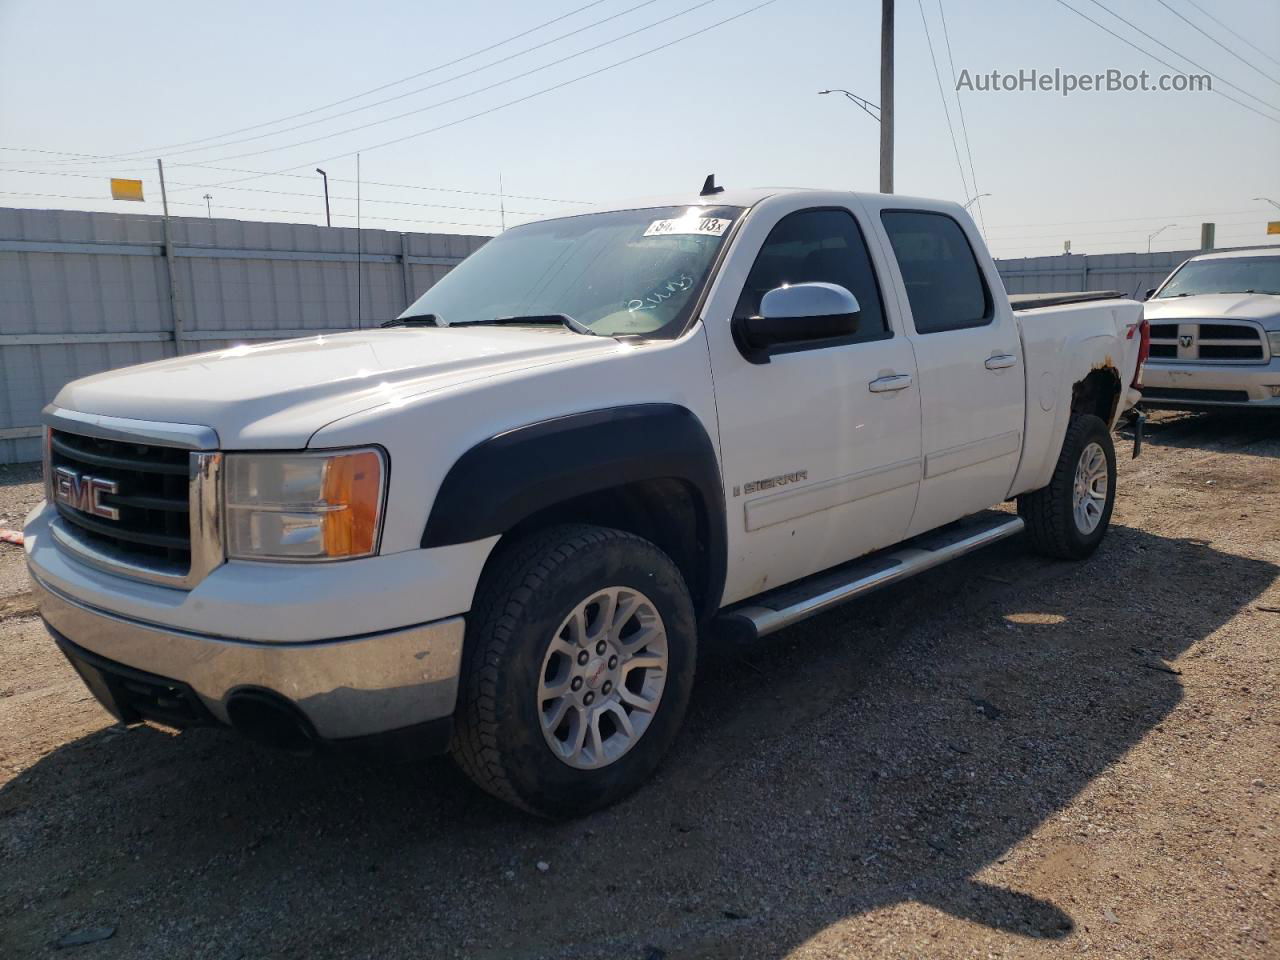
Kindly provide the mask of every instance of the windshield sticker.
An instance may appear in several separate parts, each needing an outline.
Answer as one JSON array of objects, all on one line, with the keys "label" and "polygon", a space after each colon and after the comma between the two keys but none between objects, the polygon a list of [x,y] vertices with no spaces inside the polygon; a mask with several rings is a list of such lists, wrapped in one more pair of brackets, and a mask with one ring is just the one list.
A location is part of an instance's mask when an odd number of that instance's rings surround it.
[{"label": "windshield sticker", "polygon": [[722,236],[732,221],[727,219],[708,217],[687,217],[657,220],[652,222],[644,232],[643,237],[671,235],[701,235]]}]

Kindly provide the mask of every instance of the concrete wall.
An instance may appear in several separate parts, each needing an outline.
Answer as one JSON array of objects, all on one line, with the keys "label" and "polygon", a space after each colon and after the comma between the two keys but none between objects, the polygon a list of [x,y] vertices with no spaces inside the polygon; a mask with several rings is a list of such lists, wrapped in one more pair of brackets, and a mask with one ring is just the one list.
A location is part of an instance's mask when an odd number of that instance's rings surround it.
[{"label": "concrete wall", "polygon": [[1147,289],[1158,286],[1172,270],[1186,259],[1204,251],[1186,250],[1168,252],[1083,255],[1074,254],[997,260],[997,267],[1009,293],[1069,292],[1091,290],[1113,290],[1140,299]]},{"label": "concrete wall", "polygon": [[357,328],[393,317],[489,238],[474,236],[363,231],[357,284],[357,233],[354,229],[197,218],[171,218],[174,272],[180,325],[176,325],[161,217],[66,211],[0,209],[0,463],[39,459],[39,412],[69,380],[113,368],[243,342]]}]

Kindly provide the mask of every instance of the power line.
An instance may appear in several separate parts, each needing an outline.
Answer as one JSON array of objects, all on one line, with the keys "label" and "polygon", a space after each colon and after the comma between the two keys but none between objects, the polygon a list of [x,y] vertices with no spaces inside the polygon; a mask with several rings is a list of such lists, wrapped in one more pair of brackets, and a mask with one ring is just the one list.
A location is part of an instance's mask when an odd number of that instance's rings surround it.
[{"label": "power line", "polygon": [[1246,37],[1240,34],[1206,10],[1193,0],[1187,0],[1188,3],[1202,14],[1220,26],[1265,57],[1280,66],[1280,60],[1269,54],[1253,43]]},{"label": "power line", "polygon": [[[1216,80],[1247,96],[1268,108],[1274,110],[1280,110],[1277,106],[1266,101],[1245,89],[1221,77],[1191,58],[1183,54],[1169,46],[1135,24],[1109,8],[1099,0],[1089,0],[1094,4],[1109,14],[1127,25],[1145,37],[1176,56],[1188,62],[1198,69],[1203,71],[1211,77]],[[1255,110],[1259,115],[1266,116],[1274,122],[1280,123],[1280,120]],[[1160,62],[1175,70],[1180,69],[1161,60]],[[1227,96],[1215,87],[1212,92]],[[1062,0],[1057,1],[1063,5],[1067,6]],[[1090,21],[1099,26],[1096,21]],[[1149,57],[1155,55],[1148,53]],[[1118,34],[1112,34],[1118,37]],[[1240,103],[1239,100],[1234,102]],[[1245,104],[1240,105],[1247,106]]]},{"label": "power line", "polygon": [[966,200],[969,190],[960,156],[948,105],[941,81],[940,74],[923,6],[922,0],[917,0],[939,93],[941,99],[957,165],[962,181],[962,188]]},{"label": "power line", "polygon": [[[148,158],[156,153],[227,137],[300,118],[350,102],[439,71],[486,53],[599,5],[607,0],[592,0],[592,1],[551,19],[482,48],[463,55],[447,62],[344,98],[297,113],[247,126],[212,136],[147,148],[136,152]],[[130,152],[116,157],[107,157],[101,159],[120,159],[134,155]]]},{"label": "power line", "polygon": [[956,83],[956,75],[946,19],[942,0],[938,0],[938,6],[944,37],[952,83],[955,90],[955,94],[970,171],[970,181],[972,185],[977,209],[984,236],[986,231],[985,217],[982,206],[982,195],[976,182],[976,175],[961,94]]},{"label": "power line", "polygon": [[[225,172],[253,174],[257,177],[272,176],[313,181],[311,174],[299,174],[279,171],[273,172],[189,162],[179,162],[176,166]],[[363,180],[364,184],[403,189],[494,197],[498,197],[499,193],[463,189]],[[0,145],[0,150],[84,157],[95,159],[111,159],[102,155],[52,150],[40,148],[11,147]],[[583,205],[592,202],[586,200],[505,193],[505,198],[574,205]],[[8,172],[63,176],[100,176],[100,174],[73,173],[60,171],[28,171],[13,169],[0,169],[0,174]],[[354,180],[337,177],[330,177],[331,182],[355,183]],[[205,185],[188,185],[203,189]],[[151,166],[144,168],[149,171]],[[20,163],[25,161],[10,161]]]},{"label": "power line", "polygon": [[[642,2],[606,17],[573,30],[483,65],[408,91],[331,115],[311,120],[288,127],[234,140],[227,141],[211,146],[192,146],[179,150],[170,150],[165,156],[176,156],[188,153],[234,146],[234,145],[281,135],[313,125],[324,123],[367,110],[415,95],[487,70],[534,51],[546,47],[610,21],[617,19],[658,1],[656,0],[642,0]],[[447,100],[440,104],[436,104],[422,109],[431,109],[436,106],[454,102],[453,100]],[[141,152],[144,157],[155,150],[151,151]],[[255,155],[246,153],[237,156],[246,156]],[[631,35],[626,33],[621,39]],[[465,94],[462,96],[471,96],[475,94]],[[375,123],[388,122],[386,121],[375,121]],[[547,68],[540,66],[538,70]],[[284,146],[276,149],[286,149]],[[224,159],[234,159],[232,156]],[[387,119],[398,119],[395,117]],[[501,81],[505,83],[511,81]],[[661,23],[666,21],[657,21]],[[336,136],[340,134],[332,134]]]},{"label": "power line", "polygon": [[573,78],[568,79],[523,96],[437,126],[343,153],[287,167],[282,170],[218,184],[202,185],[206,187],[222,186],[299,169],[352,156],[357,152],[366,152],[425,136],[499,111],[596,76],[663,50],[728,23],[737,20],[772,4],[778,0],[764,0],[743,11],[715,22],[697,30]]},{"label": "power line", "polygon": [[[1017,241],[1052,240],[1069,232],[1071,239],[1081,238],[1086,239],[1111,236],[1139,236],[1145,234],[1150,223],[1146,226],[1136,227],[1128,229],[1104,231],[1094,231],[1086,233],[1073,233],[1069,231],[1059,231],[1048,234],[1038,234],[997,237],[990,238],[990,243],[999,244]],[[1195,232],[1199,229],[1198,225],[1188,224],[1176,228],[1173,232],[1186,231]],[[1250,223],[1235,223],[1224,225],[1230,227],[1251,227]],[[1265,221],[1254,221],[1255,225]]]},{"label": "power line", "polygon": [[1167,3],[1166,0],[1156,0],[1166,9],[1228,53],[1265,78],[1280,86],[1280,80],[1263,71],[1253,63],[1247,60],[1221,42]]},{"label": "power line", "polygon": [[[452,226],[477,227],[489,229],[498,229],[498,223],[472,223],[413,218],[377,217],[377,220],[390,222],[423,223]],[[33,193],[14,191],[0,191],[0,195],[48,199],[60,199],[84,201],[104,201],[108,198],[92,196],[82,196],[53,193]],[[315,215],[314,211],[274,208],[235,206],[220,204],[220,209],[236,210],[244,212],[289,214],[310,217]],[[204,207],[203,202],[169,200],[170,206]],[[334,213],[333,218],[356,219],[358,215]],[[105,213],[108,211],[82,211],[89,213]],[[155,217],[160,214],[150,214]]]},{"label": "power line", "polygon": [[1017,224],[993,225],[991,230],[1011,229],[1040,226],[1065,226],[1157,220],[1167,220],[1171,218],[1219,217],[1224,216],[1254,216],[1258,215],[1258,210],[1244,210],[1240,211],[1228,211],[1162,214],[1120,218],[1050,222],[1025,223]]},{"label": "power line", "polygon": [[[498,212],[496,207],[473,207],[444,204],[436,204],[390,199],[365,198],[364,203],[374,203],[403,205],[428,208],[483,212]],[[69,177],[99,181],[103,180],[103,176],[99,174],[13,169],[8,169],[0,173],[62,177]],[[296,191],[285,191],[256,187],[230,186],[225,189],[294,197],[313,198],[315,194]],[[506,211],[518,215],[543,216],[546,211],[514,210]],[[181,186],[199,189],[200,185],[177,181],[166,180],[170,186]],[[356,198],[333,195],[331,200],[353,200]],[[349,182],[340,181],[336,178],[330,178],[337,182]]]},{"label": "power line", "polygon": [[337,131],[282,145],[213,158],[210,162],[219,163],[278,152],[342,136],[372,127],[392,122],[466,99],[527,77],[629,38],[695,11],[718,0],[700,0],[700,2],[641,27],[539,66],[471,91],[388,117],[360,124]]},{"label": "power line", "polygon": [[[1084,19],[1119,40],[1172,70],[1181,72],[1180,68],[1152,53],[1100,23],[1081,11],[1071,6],[1063,0],[1054,0],[1059,4],[1078,16]],[[1275,118],[1221,91],[1217,87],[1213,87],[1211,92],[1223,97],[1268,120],[1280,124],[1280,119]]]}]

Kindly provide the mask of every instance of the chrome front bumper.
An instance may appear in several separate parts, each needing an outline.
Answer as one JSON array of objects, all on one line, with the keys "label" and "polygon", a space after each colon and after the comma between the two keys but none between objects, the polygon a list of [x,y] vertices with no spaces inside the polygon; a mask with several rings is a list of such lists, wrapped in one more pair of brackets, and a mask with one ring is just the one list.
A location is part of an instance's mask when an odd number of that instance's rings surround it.
[{"label": "chrome front bumper", "polygon": [[1233,407],[1255,409],[1280,408],[1280,358],[1274,357],[1266,364],[1224,363],[1166,362],[1148,360],[1143,369],[1143,404],[1148,407],[1193,408]]},{"label": "chrome front bumper", "polygon": [[[41,613],[50,630],[83,650],[113,663],[188,686],[217,721],[228,724],[227,703],[232,694],[245,689],[267,690],[287,700],[305,716],[321,740],[343,740],[399,730],[452,715],[456,702],[465,620],[459,616],[407,628],[350,638],[306,643],[248,642],[190,633],[132,620],[85,605],[42,582],[33,572],[32,578]],[[89,688],[103,701],[102,690]]]}]

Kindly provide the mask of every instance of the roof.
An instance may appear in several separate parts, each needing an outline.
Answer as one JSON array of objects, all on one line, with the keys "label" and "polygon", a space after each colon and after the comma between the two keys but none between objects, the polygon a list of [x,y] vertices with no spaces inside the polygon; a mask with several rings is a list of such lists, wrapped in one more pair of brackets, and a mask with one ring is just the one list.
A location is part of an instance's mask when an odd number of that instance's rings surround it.
[{"label": "roof", "polygon": [[1258,257],[1280,257],[1280,244],[1267,246],[1202,254],[1194,256],[1189,260],[1196,261],[1218,259],[1228,259]]},{"label": "roof", "polygon": [[[853,198],[877,197],[881,194],[863,192],[831,190],[822,188],[784,187],[726,188],[721,193],[701,197],[697,187],[686,192],[678,192],[623,199],[612,202],[587,205],[537,219],[553,219],[590,213],[682,206],[731,206],[749,208],[768,198],[777,196],[816,193],[831,194],[845,194]],[[927,202],[931,204],[938,201],[902,195],[894,195],[896,200],[908,206]]]}]

